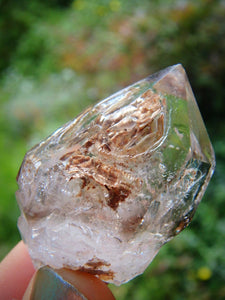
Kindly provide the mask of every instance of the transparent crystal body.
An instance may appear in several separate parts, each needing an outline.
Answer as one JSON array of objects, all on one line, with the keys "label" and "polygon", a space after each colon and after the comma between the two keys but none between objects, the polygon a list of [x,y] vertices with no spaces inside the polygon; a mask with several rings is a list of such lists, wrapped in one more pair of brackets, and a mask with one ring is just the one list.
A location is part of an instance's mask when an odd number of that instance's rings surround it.
[{"label": "transparent crystal body", "polygon": [[33,148],[26,155],[18,175],[18,186],[17,197],[21,212],[18,224],[21,233],[36,267],[48,265],[56,269],[64,267],[83,270],[99,276],[103,280],[119,285],[142,273],[163,245],[188,225],[191,220],[212,175],[215,165],[214,153],[184,69],[179,64],[161,71],[124,89],[102,101],[59,129],[49,137]]}]

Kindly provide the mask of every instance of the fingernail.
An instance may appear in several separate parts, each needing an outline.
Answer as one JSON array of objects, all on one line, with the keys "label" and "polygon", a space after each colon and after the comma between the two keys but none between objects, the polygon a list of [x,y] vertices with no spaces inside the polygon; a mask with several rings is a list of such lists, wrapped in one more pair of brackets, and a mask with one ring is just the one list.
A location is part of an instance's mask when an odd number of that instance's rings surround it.
[{"label": "fingernail", "polygon": [[75,287],[65,280],[58,274],[54,270],[46,266],[39,269],[36,274],[34,278],[33,284],[30,297],[30,300],[47,300],[45,299],[52,300],[87,300],[87,298],[82,295]]}]

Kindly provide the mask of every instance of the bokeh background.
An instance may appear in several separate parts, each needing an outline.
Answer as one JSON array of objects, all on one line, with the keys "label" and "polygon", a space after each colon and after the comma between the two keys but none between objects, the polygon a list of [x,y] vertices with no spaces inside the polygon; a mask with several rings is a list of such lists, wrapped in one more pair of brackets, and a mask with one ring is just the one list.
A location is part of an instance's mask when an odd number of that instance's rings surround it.
[{"label": "bokeh background", "polygon": [[217,166],[215,174],[190,226],[171,242],[164,246],[156,258],[143,275],[120,287],[111,287],[118,300],[138,300],[155,299],[192,300],[225,299],[225,117],[225,1],[213,0],[157,0],[153,1],[141,0],[100,0],[96,1],[82,0],[0,0],[0,259],[21,239],[16,224],[19,213],[14,194],[17,188],[16,176],[24,155],[29,148],[67,121],[74,118],[81,110],[127,85],[145,77],[150,74],[172,64],[182,63],[187,72],[214,147],[217,159]]}]

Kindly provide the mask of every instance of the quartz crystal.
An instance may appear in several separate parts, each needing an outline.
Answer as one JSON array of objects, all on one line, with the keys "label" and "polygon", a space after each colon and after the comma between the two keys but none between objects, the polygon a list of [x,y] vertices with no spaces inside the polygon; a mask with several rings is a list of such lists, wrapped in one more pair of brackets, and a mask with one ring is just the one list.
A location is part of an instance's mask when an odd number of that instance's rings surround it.
[{"label": "quartz crystal", "polygon": [[187,226],[191,220],[213,173],[215,163],[214,152],[185,72],[182,66],[178,64],[167,68],[120,91],[100,102],[57,130],[52,135],[30,150],[25,157],[18,175],[19,189],[16,194],[21,211],[18,226],[36,267],[47,265],[57,269],[63,268],[78,269],[94,274],[103,280],[117,285],[126,282],[143,272],[163,245]]}]

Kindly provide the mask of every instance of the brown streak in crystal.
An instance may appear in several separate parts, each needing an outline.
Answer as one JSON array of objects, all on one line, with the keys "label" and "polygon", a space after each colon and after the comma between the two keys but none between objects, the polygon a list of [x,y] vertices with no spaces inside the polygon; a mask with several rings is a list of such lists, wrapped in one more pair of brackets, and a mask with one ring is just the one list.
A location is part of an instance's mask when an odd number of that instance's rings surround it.
[{"label": "brown streak in crystal", "polygon": [[[123,171],[126,165],[121,170],[114,166],[108,165],[98,158],[88,156],[87,149],[93,145],[99,149],[103,154],[111,155],[110,151],[120,150],[122,153],[126,151],[126,155],[135,155],[146,151],[149,144],[145,142],[146,138],[155,143],[163,136],[164,128],[164,115],[160,113],[162,108],[160,96],[149,90],[139,96],[133,105],[137,108],[126,119],[122,114],[118,116],[110,115],[113,117],[106,119],[100,116],[96,119],[96,123],[102,126],[102,132],[93,134],[91,138],[77,151],[76,155],[72,154],[66,167],[71,175],[76,174],[76,177],[93,179],[98,184],[105,187],[108,191],[108,196],[106,200],[107,205],[114,210],[118,209],[119,204],[124,201],[130,195],[131,191],[130,183],[127,182],[126,178],[131,178],[128,173]],[[136,220],[130,220],[127,228],[130,232],[135,228],[136,224],[140,218]],[[81,188],[82,189],[86,188],[89,190],[88,184],[84,179]],[[138,180],[134,179],[129,179],[129,181],[135,181],[135,187]]]},{"label": "brown streak in crystal", "polygon": [[[130,195],[131,191],[128,183],[123,182],[117,185],[118,178],[122,172],[115,167],[108,165],[104,164],[99,160],[85,156],[81,155],[76,155],[71,157],[66,168],[72,174],[78,172],[84,175],[79,177],[83,180],[82,181],[81,189],[87,188],[88,191],[90,188],[89,183],[90,183],[89,179],[93,180],[98,184],[105,186],[108,191],[108,198],[106,204],[114,210],[116,210],[121,202],[125,201],[126,198]],[[71,175],[71,180],[73,177]]]},{"label": "brown streak in crystal", "polygon": [[84,144],[85,149],[86,148],[92,147],[91,146],[95,143],[93,141],[89,140]]},{"label": "brown streak in crystal", "polygon": [[82,183],[81,189],[83,189],[89,184],[89,180],[85,177],[81,177]]},{"label": "brown streak in crystal", "polygon": [[69,152],[63,155],[60,159],[60,160],[64,161],[71,156],[72,153],[73,155],[74,151],[70,151],[72,152]]},{"label": "brown streak in crystal", "polygon": [[92,258],[92,259],[87,262],[84,266],[88,268],[92,268],[94,270],[98,269],[105,266],[108,267],[112,264],[106,262],[106,261],[101,260],[95,257]]},{"label": "brown streak in crystal", "polygon": [[140,224],[142,221],[143,217],[142,215],[139,215],[131,217],[129,219],[122,223],[122,229],[123,233],[125,233],[126,234],[135,232],[137,228]]},{"label": "brown streak in crystal", "polygon": [[106,152],[110,152],[111,150],[109,145],[105,143],[105,144],[102,145],[102,149],[106,151]]},{"label": "brown streak in crystal", "polygon": [[101,162],[100,164],[98,164],[97,168],[96,168],[98,172],[98,174],[102,176],[108,180],[109,180],[112,185],[117,181],[118,177],[116,174],[115,170],[116,170],[115,168],[105,165],[104,166]]},{"label": "brown streak in crystal", "polygon": [[24,214],[27,220],[30,221],[37,221],[48,216],[50,212],[49,210],[45,210],[33,213],[33,208],[24,208]]},{"label": "brown streak in crystal", "polygon": [[71,157],[69,161],[71,163],[69,164],[80,166],[78,165],[85,164],[88,162],[89,163],[91,159],[89,156],[80,155],[76,155],[72,157]]},{"label": "brown streak in crystal", "polygon": [[120,202],[123,202],[128,197],[131,192],[131,191],[123,187],[108,187],[106,184],[106,188],[109,192],[109,198],[107,202],[108,206],[109,206],[114,210],[116,210],[118,207]]},{"label": "brown streak in crystal", "polygon": [[114,272],[110,270],[106,271],[94,269],[82,267],[81,266],[78,270],[94,275],[98,276],[100,280],[106,281],[113,280],[114,276]]},{"label": "brown streak in crystal", "polygon": [[180,221],[178,225],[175,229],[175,233],[174,235],[178,234],[186,228],[190,223],[192,219],[192,217],[187,217],[187,216],[181,221]]},{"label": "brown streak in crystal", "polygon": [[[121,172],[121,171],[114,167],[109,165],[103,164],[100,160],[88,157],[88,156],[81,155],[77,155],[72,157],[71,157],[67,166],[66,165],[66,170],[67,170],[72,174],[73,172],[77,173],[77,171],[73,169],[76,168],[89,177],[94,179],[96,181],[101,184],[103,180],[109,185],[114,185],[118,179],[118,177]],[[104,179],[100,180],[100,175]]]},{"label": "brown streak in crystal", "polygon": [[[148,90],[140,96],[133,105],[136,107],[136,110],[129,115],[127,119],[123,119],[123,115],[119,116],[115,118],[107,119],[100,122],[100,119],[99,121],[107,134],[110,141],[111,147],[124,151],[125,149],[127,154],[138,154],[147,150],[146,147],[148,147],[149,143],[144,143],[140,146],[135,146],[143,139],[148,135],[153,134],[153,137],[149,137],[154,143],[158,141],[163,135],[164,123],[164,115],[159,115],[162,109],[162,101],[165,99],[160,99],[160,96],[156,94],[150,90]],[[154,128],[155,121],[157,125],[156,129]]]}]

